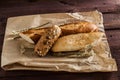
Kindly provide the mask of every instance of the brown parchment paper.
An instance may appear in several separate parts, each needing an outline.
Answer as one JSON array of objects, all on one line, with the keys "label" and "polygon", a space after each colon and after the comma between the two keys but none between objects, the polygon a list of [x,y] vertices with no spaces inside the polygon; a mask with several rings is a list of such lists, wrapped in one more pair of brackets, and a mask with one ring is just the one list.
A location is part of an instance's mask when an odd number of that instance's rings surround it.
[{"label": "brown parchment paper", "polygon": [[[5,70],[38,70],[55,71],[59,71],[78,72],[94,72],[98,71],[102,72],[117,71],[117,68],[115,60],[111,57],[111,55],[108,43],[105,35],[102,40],[100,42],[96,43],[92,51],[92,56],[90,56],[86,58],[76,58],[58,57],[44,57],[34,56],[33,50],[31,49],[27,50],[29,51],[21,55],[20,44],[23,44],[18,40],[13,40],[12,31],[17,31],[25,28],[34,27],[38,26],[45,23],[49,21],[53,23],[51,24],[60,24],[64,22],[66,23],[68,19],[72,19],[83,20],[95,23],[98,27],[100,32],[101,31],[104,32],[103,19],[103,17],[101,13],[97,11],[93,11],[89,12],[85,12],[67,13],[61,13],[45,14],[41,14],[24,16],[14,17],[8,18],[6,30],[4,39],[4,43],[2,53],[1,67]],[[49,26],[48,24],[47,26]]]}]

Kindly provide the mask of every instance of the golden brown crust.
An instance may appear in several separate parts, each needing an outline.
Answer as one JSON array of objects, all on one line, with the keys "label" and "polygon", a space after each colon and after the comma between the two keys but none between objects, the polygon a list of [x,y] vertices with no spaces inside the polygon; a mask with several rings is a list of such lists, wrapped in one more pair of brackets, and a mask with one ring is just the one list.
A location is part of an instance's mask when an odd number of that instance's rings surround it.
[{"label": "golden brown crust", "polygon": [[71,23],[63,25],[60,26],[60,27],[62,31],[62,36],[72,34],[81,33],[85,33],[94,32],[98,31],[98,27],[94,24],[86,21],[78,21],[80,22]]},{"label": "golden brown crust", "polygon": [[86,46],[92,44],[94,42],[99,40],[103,35],[103,33],[101,32],[93,32],[89,33],[83,33],[75,34],[64,36],[58,39],[54,45],[53,44],[52,51],[55,52],[59,52],[72,51],[76,51],[85,49]]},{"label": "golden brown crust", "polygon": [[[61,25],[60,27],[62,31],[61,36],[70,35],[71,34],[82,33],[97,32],[98,31],[98,27],[94,24],[86,21],[80,21],[78,22],[79,21],[67,24]],[[50,28],[48,27],[46,28],[34,29],[30,29],[27,31],[21,33],[25,35],[26,35],[28,41],[28,38],[30,40],[29,43],[30,41],[36,44],[41,37],[41,35],[46,31],[44,30]]]},{"label": "golden brown crust", "polygon": [[[34,43],[36,44],[40,38],[45,29],[41,28],[41,29],[29,29],[29,30],[19,33],[20,36],[29,42]],[[32,42],[32,41],[34,41]],[[28,40],[29,40],[29,41]]]}]

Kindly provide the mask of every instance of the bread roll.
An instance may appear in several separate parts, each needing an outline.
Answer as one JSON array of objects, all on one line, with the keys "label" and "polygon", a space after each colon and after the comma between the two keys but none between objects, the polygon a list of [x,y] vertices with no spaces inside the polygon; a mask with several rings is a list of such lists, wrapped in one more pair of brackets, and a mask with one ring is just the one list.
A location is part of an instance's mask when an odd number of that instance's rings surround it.
[{"label": "bread roll", "polygon": [[84,33],[74,34],[66,36],[64,36],[58,39],[53,46],[52,49],[53,52],[61,52],[72,51],[76,51],[85,49],[86,46],[90,44],[91,44],[99,39],[103,36],[103,33],[101,32],[93,32],[89,33]]},{"label": "bread roll", "polygon": [[45,32],[44,32],[39,40],[35,46],[34,52],[35,50],[36,54],[37,52],[39,56],[45,56],[52,46],[56,40],[57,40],[61,33],[61,29],[57,26],[55,26],[45,29]]}]

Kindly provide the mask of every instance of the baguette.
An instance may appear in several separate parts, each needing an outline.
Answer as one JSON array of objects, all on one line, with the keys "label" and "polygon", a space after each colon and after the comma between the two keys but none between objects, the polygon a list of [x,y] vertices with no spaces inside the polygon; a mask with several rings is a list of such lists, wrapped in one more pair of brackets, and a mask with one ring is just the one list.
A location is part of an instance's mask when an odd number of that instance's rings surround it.
[{"label": "baguette", "polygon": [[47,29],[45,29],[45,31],[35,46],[34,51],[40,56],[45,56],[52,46],[56,40],[57,40],[61,33],[61,29],[57,26],[52,26],[54,27],[51,27]]},{"label": "baguette", "polygon": [[98,31],[98,27],[94,24],[90,22],[84,21],[78,21],[80,22],[71,23],[63,25],[60,26],[60,27],[62,31],[62,36],[67,35],[79,33],[85,33],[94,32]]}]

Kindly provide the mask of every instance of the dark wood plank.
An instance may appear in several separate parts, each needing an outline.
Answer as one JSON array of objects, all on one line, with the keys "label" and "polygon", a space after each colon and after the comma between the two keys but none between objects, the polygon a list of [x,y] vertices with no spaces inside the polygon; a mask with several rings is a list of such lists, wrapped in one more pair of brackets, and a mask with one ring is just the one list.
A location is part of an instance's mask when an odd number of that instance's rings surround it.
[{"label": "dark wood plank", "polygon": [[105,27],[106,30],[115,29],[120,29],[120,13],[116,14],[115,13],[111,13],[109,14],[105,14],[103,15],[104,19],[104,23]]},{"label": "dark wood plank", "polygon": [[110,45],[110,47],[120,47],[120,30],[106,30],[106,34],[108,39],[108,41]]},{"label": "dark wood plank", "polygon": [[[11,0],[9,1],[5,1],[7,2],[2,1],[1,0],[0,7],[1,14],[6,15],[13,16],[24,15],[33,14],[44,13],[59,12],[70,12],[83,11],[98,10],[102,12],[116,12],[120,11],[119,6],[120,8],[120,1],[118,0],[90,0],[88,5],[88,2],[85,0],[86,1],[80,0],[73,0],[75,1],[67,0],[53,0],[55,1],[51,0],[37,0],[37,1],[32,3],[30,2],[28,1],[30,0],[25,0],[21,1],[21,0],[17,2],[17,0],[13,1],[15,0]],[[28,13],[25,12],[30,12]]]},{"label": "dark wood plank", "polygon": [[[61,72],[51,72],[45,71],[47,72],[43,71],[10,71],[12,72],[5,72],[5,76],[6,75],[9,73],[9,76],[1,77],[0,78],[10,78],[14,79],[15,78],[21,78],[21,79],[25,78],[23,79],[27,78],[31,80],[34,78],[36,80],[37,79],[38,80],[39,78],[44,79],[54,79],[55,78],[59,80],[64,79],[62,80],[66,79],[65,80],[67,79],[72,80],[74,77],[74,80],[80,79],[83,80],[94,80],[92,79],[97,80],[115,80],[113,79],[118,80],[118,76],[116,75],[119,73],[115,72],[108,72],[104,73],[106,72],[102,73],[98,72],[92,73],[75,73]],[[29,75],[25,75],[28,74],[29,73]]]},{"label": "dark wood plank", "polygon": [[53,74],[52,76],[50,75],[46,75],[42,76],[44,75],[34,76],[26,76],[12,77],[1,78],[1,80],[5,80],[3,79],[8,80],[19,80],[17,79],[24,80],[31,80],[29,79],[33,80],[31,79],[38,80],[43,79],[47,80],[49,79],[53,79],[62,80],[60,79],[65,80],[74,80],[72,79],[76,80],[80,80],[78,79],[83,80],[120,80],[116,78],[118,77],[115,78],[114,74],[113,76],[110,76],[114,73],[104,73],[100,74],[96,73],[92,74],[94,73],[89,74],[79,73],[77,74],[73,73],[75,74],[71,73],[72,74],[67,73],[63,75],[60,74],[58,75]]}]

